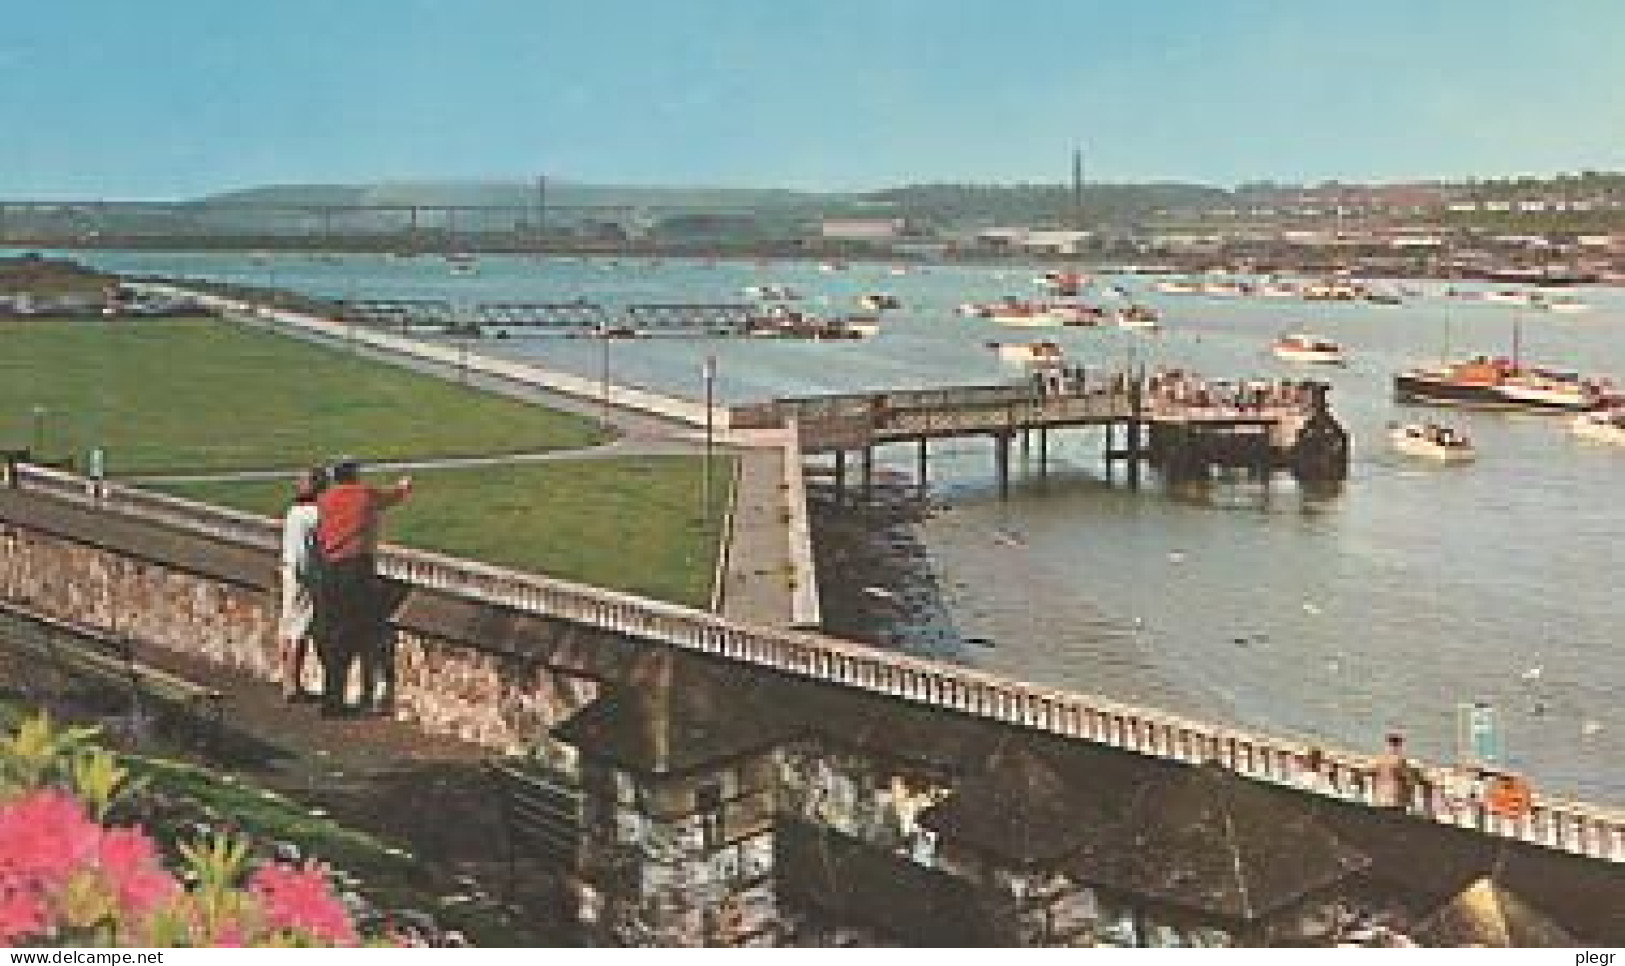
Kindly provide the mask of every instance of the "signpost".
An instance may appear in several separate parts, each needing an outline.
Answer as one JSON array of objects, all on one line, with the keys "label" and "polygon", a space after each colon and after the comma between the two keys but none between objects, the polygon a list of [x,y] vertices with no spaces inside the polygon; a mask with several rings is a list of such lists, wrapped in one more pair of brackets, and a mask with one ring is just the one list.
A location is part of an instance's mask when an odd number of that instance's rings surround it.
[{"label": "signpost", "polygon": [[1464,703],[1457,706],[1457,728],[1458,756],[1462,765],[1475,768],[1499,768],[1505,764],[1505,750],[1496,709],[1488,703],[1480,701],[1469,704]]}]

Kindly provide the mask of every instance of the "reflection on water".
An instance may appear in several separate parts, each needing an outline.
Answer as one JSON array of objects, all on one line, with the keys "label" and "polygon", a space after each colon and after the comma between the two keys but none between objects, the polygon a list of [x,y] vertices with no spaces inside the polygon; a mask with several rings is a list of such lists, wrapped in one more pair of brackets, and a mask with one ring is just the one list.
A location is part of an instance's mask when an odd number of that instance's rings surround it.
[{"label": "reflection on water", "polygon": [[[1449,758],[1456,703],[1489,699],[1502,710],[1510,753],[1539,781],[1593,797],[1625,801],[1625,652],[1617,644],[1625,613],[1618,572],[1625,520],[1618,506],[1625,451],[1577,442],[1557,417],[1514,414],[1406,411],[1390,402],[1387,379],[1402,365],[1438,358],[1447,338],[1457,352],[1505,353],[1516,320],[1526,357],[1585,370],[1625,374],[1625,298],[1617,291],[1581,290],[1593,311],[1568,317],[1433,297],[1398,306],[1165,296],[1146,293],[1145,280],[1120,280],[1165,313],[1163,335],[1074,329],[1015,332],[952,314],[957,303],[1033,293],[1030,270],[937,267],[896,277],[879,265],[821,274],[814,265],[607,262],[482,258],[480,275],[453,279],[438,260],[347,256],[335,264],[282,255],[257,266],[244,257],[105,254],[93,259],[109,267],[184,273],[287,286],[326,296],[432,297],[462,300],[732,301],[744,286],[772,282],[794,286],[812,312],[854,312],[864,292],[893,292],[905,308],[888,316],[882,336],[867,343],[645,340],[614,343],[611,361],[616,380],[698,397],[704,357],[719,357],[719,393],[729,401],[879,387],[1003,381],[1012,376],[984,346],[992,339],[1053,338],[1073,362],[1101,368],[1135,360],[1227,377],[1304,375],[1269,356],[1267,346],[1282,331],[1312,331],[1344,342],[1353,364],[1329,373],[1334,408],[1353,434],[1355,467],[1342,491],[1304,493],[1283,479],[1267,490],[1243,481],[1164,489],[1153,477],[1138,494],[1104,478],[1098,431],[1052,433],[1051,474],[1026,476],[1006,503],[993,491],[991,447],[974,439],[932,445],[932,491],[950,507],[921,526],[960,640],[950,650],[1010,674],[1372,749],[1391,726],[1406,729],[1420,751]],[[1463,427],[1480,447],[1476,465],[1443,468],[1413,463],[1388,451],[1385,424],[1427,416]],[[586,340],[510,341],[485,348],[596,376],[601,347]],[[911,447],[881,453],[895,470],[913,473]]]}]

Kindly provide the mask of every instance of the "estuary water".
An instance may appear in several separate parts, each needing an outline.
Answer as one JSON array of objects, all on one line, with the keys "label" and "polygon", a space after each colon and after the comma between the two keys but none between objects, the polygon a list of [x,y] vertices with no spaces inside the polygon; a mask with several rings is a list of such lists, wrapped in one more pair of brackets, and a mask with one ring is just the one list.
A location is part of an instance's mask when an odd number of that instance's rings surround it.
[{"label": "estuary water", "polygon": [[[1453,758],[1457,704],[1487,700],[1498,709],[1510,763],[1550,790],[1625,803],[1625,604],[1620,568],[1625,559],[1625,450],[1577,441],[1561,416],[1404,408],[1392,403],[1389,382],[1396,369],[1451,353],[1507,354],[1516,323],[1526,359],[1625,378],[1625,292],[1592,288],[1573,290],[1591,309],[1571,316],[1443,297],[1443,283],[1406,283],[1424,292],[1399,306],[1149,294],[1150,279],[1114,279],[1164,313],[1161,334],[1079,329],[1013,330],[953,314],[955,304],[1036,293],[1033,268],[853,266],[826,272],[818,264],[481,257],[478,275],[454,278],[440,259],[350,255],[323,261],[299,255],[99,253],[75,255],[104,268],[284,287],[326,297],[446,298],[458,301],[740,302],[745,285],[788,284],[806,296],[799,306],[819,313],[856,312],[859,294],[889,291],[902,301],[877,338],[861,343],[663,339],[611,342],[608,365],[615,381],[698,398],[704,357],[718,358],[718,394],[729,402],[850,390],[1006,381],[1017,376],[986,348],[987,341],[1058,340],[1072,362],[1096,368],[1136,361],[1224,378],[1317,376],[1333,382],[1332,406],[1354,436],[1353,476],[1337,495],[1305,495],[1291,484],[1217,483],[1171,491],[1153,478],[1138,493],[1105,478],[1097,432],[1069,431],[1052,436],[1050,475],[1022,478],[1008,503],[997,498],[988,443],[944,442],[932,447],[932,493],[946,506],[921,531],[949,604],[949,621],[905,630],[904,646],[1048,683],[1374,751],[1388,729],[1405,730],[1418,753]],[[1479,461],[1463,468],[1418,464],[1389,450],[1386,423],[1430,418],[1464,428],[1479,446]],[[594,340],[512,339],[477,346],[597,378],[604,347]],[[1309,372],[1273,360],[1267,345],[1287,329],[1337,338],[1352,355],[1347,369]],[[899,471],[912,472],[913,449],[882,453]]]}]

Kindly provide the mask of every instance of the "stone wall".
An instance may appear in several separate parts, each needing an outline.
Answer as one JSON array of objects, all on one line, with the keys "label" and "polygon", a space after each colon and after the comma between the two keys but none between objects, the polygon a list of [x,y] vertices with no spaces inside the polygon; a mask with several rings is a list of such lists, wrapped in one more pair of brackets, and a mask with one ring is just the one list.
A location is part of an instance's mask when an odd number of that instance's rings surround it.
[{"label": "stone wall", "polygon": [[[278,681],[275,589],[266,581],[227,577],[131,556],[120,549],[95,546],[16,523],[0,524],[0,598],[23,604],[47,615],[118,633],[130,641],[138,658],[163,666],[165,651],[267,681]],[[397,714],[433,733],[452,736],[501,752],[531,751],[546,740],[549,730],[591,701],[599,691],[597,681],[583,674],[551,668],[540,657],[527,657],[522,647],[494,650],[397,625]]]}]

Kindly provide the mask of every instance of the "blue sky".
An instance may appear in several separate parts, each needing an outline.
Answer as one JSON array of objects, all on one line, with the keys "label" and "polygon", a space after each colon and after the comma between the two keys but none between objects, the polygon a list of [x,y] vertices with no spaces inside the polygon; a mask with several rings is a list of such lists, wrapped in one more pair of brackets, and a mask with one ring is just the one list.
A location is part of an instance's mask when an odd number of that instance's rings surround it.
[{"label": "blue sky", "polygon": [[433,0],[47,0],[9,8],[0,42],[0,197],[171,198],[264,183],[549,176],[585,182],[865,188],[917,181],[1063,181],[1074,144],[1085,148],[1091,178],[1107,180],[1356,180],[1625,168],[1625,4],[1612,0],[1365,0],[1357,3],[1277,0]]}]

